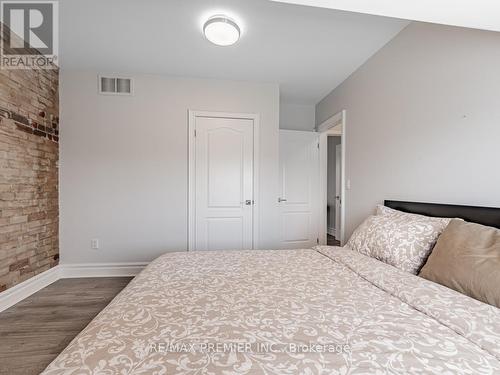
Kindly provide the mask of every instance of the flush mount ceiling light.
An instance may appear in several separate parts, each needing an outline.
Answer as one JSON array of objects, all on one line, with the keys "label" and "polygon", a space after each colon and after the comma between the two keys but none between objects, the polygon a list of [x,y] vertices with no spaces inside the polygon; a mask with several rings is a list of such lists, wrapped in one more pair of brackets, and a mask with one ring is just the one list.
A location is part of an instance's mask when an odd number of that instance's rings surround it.
[{"label": "flush mount ceiling light", "polygon": [[208,19],[205,23],[203,29],[204,34],[207,39],[211,42],[217,45],[222,46],[229,46],[235,44],[239,40],[241,31],[239,26],[235,21],[228,17],[223,15],[217,15]]}]

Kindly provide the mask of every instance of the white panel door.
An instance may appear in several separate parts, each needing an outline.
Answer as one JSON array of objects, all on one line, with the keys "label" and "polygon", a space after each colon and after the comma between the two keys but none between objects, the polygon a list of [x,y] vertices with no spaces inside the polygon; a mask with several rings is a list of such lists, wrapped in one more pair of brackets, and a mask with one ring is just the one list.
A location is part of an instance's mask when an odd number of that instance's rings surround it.
[{"label": "white panel door", "polygon": [[213,118],[209,117],[197,117],[195,125],[196,134],[195,139],[195,250],[253,249],[253,120],[247,119]]},{"label": "white panel door", "polygon": [[281,194],[279,200],[281,212],[281,247],[286,249],[301,248],[309,248],[317,244],[319,232],[319,161],[318,134],[314,132],[280,130],[280,178]]}]

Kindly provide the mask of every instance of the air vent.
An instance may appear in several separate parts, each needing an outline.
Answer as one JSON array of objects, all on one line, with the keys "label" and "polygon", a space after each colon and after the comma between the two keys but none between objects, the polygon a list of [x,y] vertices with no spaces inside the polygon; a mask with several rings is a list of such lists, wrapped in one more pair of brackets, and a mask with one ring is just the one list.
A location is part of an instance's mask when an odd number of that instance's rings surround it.
[{"label": "air vent", "polygon": [[119,77],[99,76],[99,91],[101,94],[112,95],[131,95],[133,92],[133,81],[131,78],[123,77]]}]

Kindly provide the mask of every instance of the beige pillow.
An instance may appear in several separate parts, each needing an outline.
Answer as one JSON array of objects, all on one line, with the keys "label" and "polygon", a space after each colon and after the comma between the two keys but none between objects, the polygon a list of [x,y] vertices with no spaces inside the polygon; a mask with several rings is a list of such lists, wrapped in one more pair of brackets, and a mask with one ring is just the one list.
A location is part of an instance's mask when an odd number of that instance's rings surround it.
[{"label": "beige pillow", "polygon": [[425,262],[436,242],[438,237],[446,227],[451,219],[443,218],[435,218],[419,215],[406,213],[380,206],[377,214],[366,219],[354,232],[347,244],[350,248],[363,254],[377,259],[409,273],[417,274]]},{"label": "beige pillow", "polygon": [[376,215],[381,215],[400,214],[405,214],[401,211],[400,211],[381,205],[377,205]]},{"label": "beige pillow", "polygon": [[427,262],[421,271],[419,276],[443,285],[481,301],[500,308],[500,230],[494,228],[472,223],[468,223],[460,220],[453,220],[440,237],[434,249]]}]

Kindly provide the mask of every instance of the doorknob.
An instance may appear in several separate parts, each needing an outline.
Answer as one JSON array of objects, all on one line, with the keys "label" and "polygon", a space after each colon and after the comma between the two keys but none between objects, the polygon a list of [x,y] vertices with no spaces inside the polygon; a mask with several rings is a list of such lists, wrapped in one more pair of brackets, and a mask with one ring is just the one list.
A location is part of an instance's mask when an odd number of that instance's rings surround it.
[{"label": "doorknob", "polygon": [[246,204],[248,206],[253,204],[253,201],[251,200],[245,200],[244,204],[245,202],[245,206]]},{"label": "doorknob", "polygon": [[278,202],[281,203],[281,202],[285,202],[288,200],[284,198],[278,198]]}]

